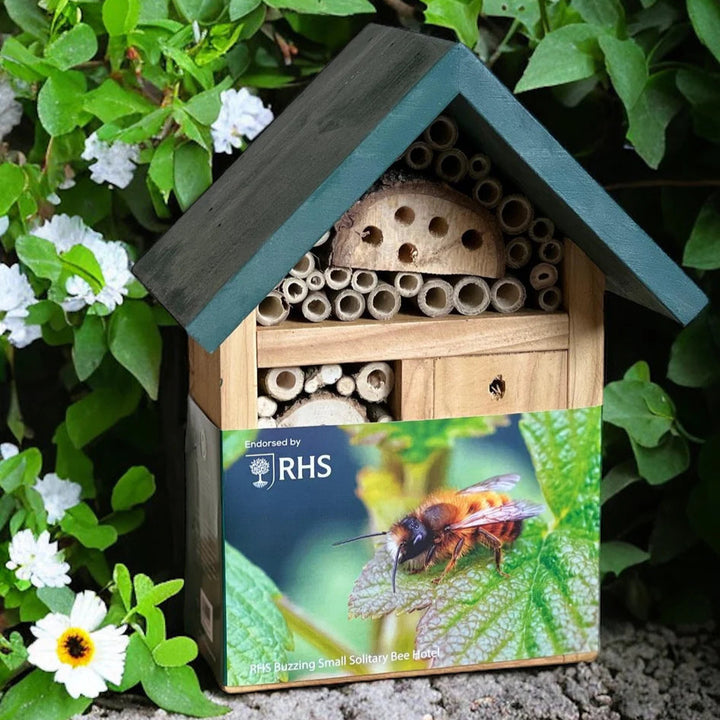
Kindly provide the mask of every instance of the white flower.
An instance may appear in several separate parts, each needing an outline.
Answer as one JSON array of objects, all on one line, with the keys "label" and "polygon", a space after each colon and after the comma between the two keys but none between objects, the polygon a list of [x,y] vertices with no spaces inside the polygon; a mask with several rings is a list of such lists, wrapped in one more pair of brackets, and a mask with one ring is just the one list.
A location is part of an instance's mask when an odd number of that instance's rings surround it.
[{"label": "white flower", "polygon": [[20,452],[18,446],[12,443],[0,443],[0,459],[5,460],[15,456]]},{"label": "white flower", "polygon": [[4,216],[0,217],[0,236],[4,235],[7,231],[9,227],[9,219],[7,216]]},{"label": "white flower", "polygon": [[264,106],[259,98],[253,95],[244,87],[238,91],[231,89],[221,92],[221,107],[218,117],[211,126],[211,132],[215,151],[231,154],[233,147],[238,148],[242,145],[241,135],[252,141],[274,118],[272,111]]},{"label": "white flower", "polygon": [[79,504],[82,488],[78,483],[61,479],[56,473],[49,473],[37,481],[33,487],[42,497],[47,516],[48,523],[56,523],[61,520],[67,510]]},{"label": "white flower", "polygon": [[22,107],[15,98],[15,94],[10,84],[5,76],[0,75],[0,141],[20,122],[22,115]]},{"label": "white flower", "polygon": [[18,263],[11,266],[0,264],[0,335],[7,332],[10,343],[16,347],[21,348],[26,346],[41,336],[41,328],[37,325],[26,325],[24,318],[28,316],[28,306],[36,303],[36,298],[28,280],[21,272]]},{"label": "white flower", "polygon": [[71,276],[66,282],[66,291],[69,297],[61,304],[66,311],[77,311],[86,305],[90,306],[97,302],[101,303],[111,312],[122,303],[128,292],[127,286],[132,280],[129,258],[123,244],[109,241],[90,239],[83,244],[94,254],[102,273],[104,283],[97,295],[85,280],[77,276]]},{"label": "white flower", "polygon": [[43,531],[36,540],[31,530],[26,529],[17,533],[12,539],[9,546],[9,555],[10,559],[6,564],[7,568],[14,571],[19,580],[28,580],[36,587],[62,587],[70,582],[70,577],[66,574],[71,567],[62,560],[62,553],[58,551],[58,542],[50,542],[50,536],[47,530]]},{"label": "white flower", "polygon": [[117,685],[122,680],[129,637],[124,634],[125,626],[108,625],[97,630],[108,612],[103,602],[93,591],[83,591],[76,596],[69,616],[51,612],[31,627],[32,634],[37,638],[28,648],[28,661],[42,670],[55,673],[54,680],[65,685],[68,694],[76,699],[81,695],[93,699],[107,689],[106,680]]},{"label": "white flower", "polygon": [[65,214],[59,214],[46,221],[39,227],[32,230],[32,235],[48,240],[53,243],[58,252],[64,252],[78,244],[86,245],[91,239],[103,241],[102,235],[88,227],[79,216],[69,216]]},{"label": "white flower", "polygon": [[90,167],[92,180],[99,184],[106,182],[113,186],[124,188],[131,182],[139,157],[139,146],[118,141],[111,143],[105,142],[97,138],[97,134],[93,132],[86,140],[84,150],[81,157],[86,160],[96,160]]}]

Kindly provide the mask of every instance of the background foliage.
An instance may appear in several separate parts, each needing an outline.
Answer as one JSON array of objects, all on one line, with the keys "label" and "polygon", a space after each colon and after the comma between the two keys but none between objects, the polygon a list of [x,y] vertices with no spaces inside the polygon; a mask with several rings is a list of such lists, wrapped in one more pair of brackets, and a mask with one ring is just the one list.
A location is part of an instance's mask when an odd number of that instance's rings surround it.
[{"label": "background foliage", "polygon": [[[277,112],[371,19],[460,40],[472,48],[611,194],[706,291],[712,304],[687,330],[609,295],[607,312],[608,386],[606,396],[603,565],[608,593],[639,617],[699,620],[719,606],[711,582],[718,569],[720,532],[713,516],[720,500],[718,269],[720,265],[720,7],[715,0],[433,0],[426,3],[401,0],[191,0],[6,0],[0,11],[0,74],[21,105],[22,121],[5,129],[0,153],[0,216],[9,223],[1,238],[6,264],[20,263],[36,298],[27,318],[43,336],[21,350],[0,338],[2,439],[23,443],[26,466],[2,486],[13,501],[0,500],[0,520],[20,529],[37,499],[27,487],[43,467],[82,484],[85,509],[69,518],[76,537],[90,526],[92,542],[78,545],[77,571],[83,583],[102,587],[116,558],[162,579],[182,572],[182,430],[185,377],[183,336],[137,283],[128,283],[120,304],[66,310],[66,281],[74,273],[97,295],[110,280],[91,252],[56,250],[31,232],[55,213],[77,216],[107,240],[120,241],[130,258],[138,256],[226,168],[232,157],[215,153],[211,128],[220,111],[223,89],[251,87]],[[96,140],[137,147],[130,180],[123,189],[98,179],[85,145],[94,132]],[[158,490],[146,511],[113,492],[119,477],[145,465],[158,477]]]}]

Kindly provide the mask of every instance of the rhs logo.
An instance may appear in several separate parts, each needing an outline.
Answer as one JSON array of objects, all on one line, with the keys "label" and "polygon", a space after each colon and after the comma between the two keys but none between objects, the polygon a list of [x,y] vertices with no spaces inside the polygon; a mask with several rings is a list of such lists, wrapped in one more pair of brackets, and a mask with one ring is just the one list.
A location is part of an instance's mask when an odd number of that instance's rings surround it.
[{"label": "rhs logo", "polygon": [[275,453],[247,455],[248,469],[254,478],[252,485],[258,489],[270,490],[277,479],[281,481],[289,480],[293,481],[329,478],[332,474],[331,458],[329,454],[291,457],[280,456],[277,461]]},{"label": "rhs logo", "polygon": [[250,473],[254,476],[256,476],[256,480],[252,483],[255,488],[268,490],[275,484],[275,456],[273,452],[268,454],[252,455],[248,455]]}]

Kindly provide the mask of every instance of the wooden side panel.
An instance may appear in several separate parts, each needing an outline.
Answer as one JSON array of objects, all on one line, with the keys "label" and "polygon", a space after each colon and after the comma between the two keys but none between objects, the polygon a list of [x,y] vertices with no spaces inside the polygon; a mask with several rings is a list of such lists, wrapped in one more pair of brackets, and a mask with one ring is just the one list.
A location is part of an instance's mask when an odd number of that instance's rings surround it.
[{"label": "wooden side panel", "polygon": [[217,427],[224,430],[232,430],[256,427],[257,371],[256,325],[254,313],[247,317],[215,352],[209,354],[194,340],[190,339],[189,353],[190,369],[190,395]]},{"label": "wooden side panel", "polygon": [[434,373],[435,360],[431,358],[402,360],[396,364],[396,380],[393,410],[395,418],[399,420],[414,420],[429,419],[434,417]]},{"label": "wooden side panel", "polygon": [[434,416],[439,418],[502,414],[567,408],[567,351],[542,352],[439,358],[435,361],[434,406]]},{"label": "wooden side panel", "polygon": [[263,368],[313,364],[425,358],[430,354],[437,356],[471,355],[488,353],[566,350],[568,341],[568,319],[566,313],[546,313],[539,311],[526,310],[508,315],[490,312],[476,318],[454,315],[432,318],[400,314],[385,322],[367,319],[350,322],[328,321],[317,323],[286,321],[278,326],[258,328],[258,366]]},{"label": "wooden side panel", "polygon": [[593,406],[602,404],[604,375],[604,331],[603,308],[604,276],[579,247],[566,239],[563,269],[564,301],[569,315],[568,374],[568,406],[573,408]]}]

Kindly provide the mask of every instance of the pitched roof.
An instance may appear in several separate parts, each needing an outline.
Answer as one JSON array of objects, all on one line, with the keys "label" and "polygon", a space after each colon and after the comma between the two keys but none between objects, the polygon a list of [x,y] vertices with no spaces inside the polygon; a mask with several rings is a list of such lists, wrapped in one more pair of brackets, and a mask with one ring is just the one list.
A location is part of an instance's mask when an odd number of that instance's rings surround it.
[{"label": "pitched roof", "polygon": [[708,301],[680,269],[604,191],[467,48],[457,44],[401,30],[372,25],[365,28],[176,223],[134,267],[135,274],[188,332],[209,351],[214,350],[257,305],[319,237],[361,196],[438,114],[449,106],[464,135],[488,153],[499,168],[597,264],[606,276],[607,289],[687,324]]}]

